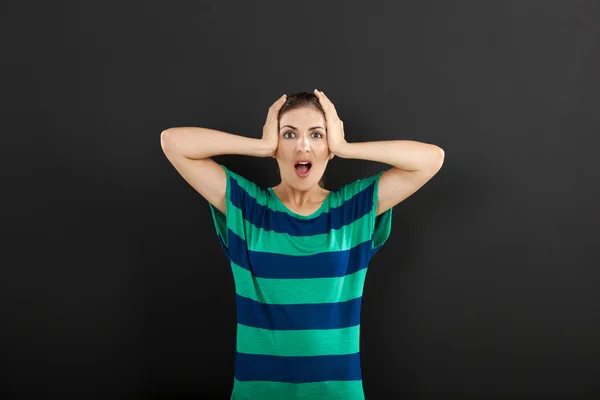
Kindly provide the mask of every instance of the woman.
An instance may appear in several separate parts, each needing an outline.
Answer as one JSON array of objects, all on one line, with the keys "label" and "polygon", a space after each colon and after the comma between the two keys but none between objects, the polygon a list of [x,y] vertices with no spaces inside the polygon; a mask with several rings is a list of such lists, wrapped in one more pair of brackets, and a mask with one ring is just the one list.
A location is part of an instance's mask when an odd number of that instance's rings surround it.
[{"label": "woman", "polygon": [[[411,141],[391,141],[348,143],[344,136],[343,125],[332,103],[325,94],[315,89],[314,93],[297,93],[279,98],[269,109],[261,140],[203,128],[171,128],[161,133],[161,145],[167,157],[180,174],[208,201],[219,241],[227,256],[235,280],[237,313],[237,332],[234,381],[231,399],[364,399],[359,352],[360,316],[361,299],[368,263],[390,235],[393,207],[415,192],[437,173],[443,163],[444,153],[438,146]],[[282,180],[277,186],[264,189],[240,175],[213,161],[210,157],[224,154],[239,154],[276,158]],[[343,158],[356,158],[391,164],[392,168],[369,177],[356,180],[333,191],[324,189],[322,178],[328,163],[336,155]]]}]

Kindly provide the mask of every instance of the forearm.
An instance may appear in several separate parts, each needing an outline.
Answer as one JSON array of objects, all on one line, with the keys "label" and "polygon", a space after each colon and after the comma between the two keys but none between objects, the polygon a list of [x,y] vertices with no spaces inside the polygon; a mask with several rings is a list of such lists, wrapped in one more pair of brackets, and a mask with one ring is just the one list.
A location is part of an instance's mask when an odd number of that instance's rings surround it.
[{"label": "forearm", "polygon": [[444,152],[440,147],[430,144],[407,140],[392,140],[390,141],[358,142],[346,143],[334,152],[338,157],[345,158],[369,160],[388,164],[400,169],[410,171],[420,170],[424,168],[439,167],[443,161],[444,157]]},{"label": "forearm", "polygon": [[268,149],[262,140],[205,128],[197,127],[177,127],[167,129],[161,133],[161,144],[164,149],[170,151],[176,151],[188,158],[193,159],[201,159],[219,155],[229,154],[255,156],[256,157],[266,157],[268,153]]}]

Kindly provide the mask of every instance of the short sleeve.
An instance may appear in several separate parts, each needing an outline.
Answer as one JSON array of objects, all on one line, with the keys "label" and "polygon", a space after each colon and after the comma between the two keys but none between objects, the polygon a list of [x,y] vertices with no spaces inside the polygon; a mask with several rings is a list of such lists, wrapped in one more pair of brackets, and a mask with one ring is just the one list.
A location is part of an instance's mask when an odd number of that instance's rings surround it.
[{"label": "short sleeve", "polygon": [[226,191],[226,211],[227,215],[225,215],[218,209],[208,202],[217,236],[220,244],[229,257],[229,247],[231,239],[229,232],[233,232],[236,236],[236,239],[245,240],[245,232],[244,225],[246,220],[251,219],[260,205],[261,201],[259,200],[263,191],[260,187],[253,182],[230,170],[222,164],[218,164],[225,170],[227,180]]},{"label": "short sleeve", "polygon": [[379,250],[388,239],[391,233],[392,223],[392,216],[393,206],[378,216],[375,216],[377,209],[380,177],[386,171],[382,171],[373,177],[374,186],[373,201],[374,206],[371,211],[373,222],[373,236],[372,255]]},{"label": "short sleeve", "polygon": [[372,234],[371,257],[383,246],[388,239],[391,233],[393,207],[387,210],[378,216],[376,216],[378,200],[380,176],[386,171],[382,171],[369,177],[359,179],[351,184],[354,194],[360,196],[365,200],[361,201],[366,205],[366,211],[369,215],[369,222],[370,230]]}]

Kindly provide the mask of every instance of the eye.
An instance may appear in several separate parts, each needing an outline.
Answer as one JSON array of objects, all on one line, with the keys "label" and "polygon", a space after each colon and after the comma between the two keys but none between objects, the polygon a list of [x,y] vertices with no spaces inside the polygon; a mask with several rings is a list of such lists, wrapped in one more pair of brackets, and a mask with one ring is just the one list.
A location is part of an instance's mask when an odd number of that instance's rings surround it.
[{"label": "eye", "polygon": [[[319,138],[323,138],[323,134],[319,132],[314,132],[313,134],[319,135]],[[283,135],[286,139],[287,137],[285,136],[289,133],[295,134],[293,133],[295,132],[289,131],[288,131],[283,134]]]}]

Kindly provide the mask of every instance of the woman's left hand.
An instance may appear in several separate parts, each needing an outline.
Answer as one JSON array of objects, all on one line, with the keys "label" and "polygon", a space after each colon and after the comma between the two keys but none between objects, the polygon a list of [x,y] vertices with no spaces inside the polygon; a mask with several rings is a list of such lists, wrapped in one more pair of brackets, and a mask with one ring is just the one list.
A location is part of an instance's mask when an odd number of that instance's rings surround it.
[{"label": "woman's left hand", "polygon": [[344,137],[343,121],[338,116],[333,104],[324,93],[315,89],[314,92],[318,99],[325,113],[327,129],[327,138],[329,150],[335,154],[343,146],[347,143]]}]

